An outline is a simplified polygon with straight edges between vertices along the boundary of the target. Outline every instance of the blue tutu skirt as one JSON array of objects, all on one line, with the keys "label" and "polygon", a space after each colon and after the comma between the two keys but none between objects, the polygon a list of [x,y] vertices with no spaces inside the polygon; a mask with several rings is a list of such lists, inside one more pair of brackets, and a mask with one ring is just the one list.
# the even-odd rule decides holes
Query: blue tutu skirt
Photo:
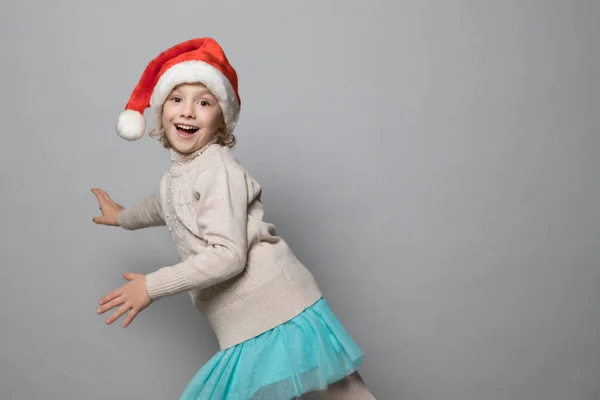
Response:
[{"label": "blue tutu skirt", "polygon": [[355,372],[363,360],[364,354],[347,332],[331,310],[326,300],[322,298],[294,318],[260,335],[232,347],[219,351],[194,376],[182,394],[179,400],[225,400],[270,399],[284,400],[293,398],[312,391],[325,389],[329,385]]}]

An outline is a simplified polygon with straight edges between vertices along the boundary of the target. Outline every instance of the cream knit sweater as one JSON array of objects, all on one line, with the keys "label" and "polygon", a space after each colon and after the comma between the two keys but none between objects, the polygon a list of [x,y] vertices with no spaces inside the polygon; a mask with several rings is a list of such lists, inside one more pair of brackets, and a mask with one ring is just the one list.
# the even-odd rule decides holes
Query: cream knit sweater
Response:
[{"label": "cream knit sweater", "polygon": [[274,226],[263,220],[263,206],[260,199],[261,187],[238,163],[229,148],[216,144],[209,144],[194,154],[183,155],[171,150],[172,165],[162,178],[157,192],[136,205],[121,211],[118,217],[120,227],[129,230],[168,225],[181,262],[171,266],[162,267],[146,276],[148,292],[152,300],[188,290],[196,308],[204,314],[213,328],[222,349],[241,343],[293,318],[321,298],[321,292],[312,275],[296,257],[285,241],[276,235]]}]

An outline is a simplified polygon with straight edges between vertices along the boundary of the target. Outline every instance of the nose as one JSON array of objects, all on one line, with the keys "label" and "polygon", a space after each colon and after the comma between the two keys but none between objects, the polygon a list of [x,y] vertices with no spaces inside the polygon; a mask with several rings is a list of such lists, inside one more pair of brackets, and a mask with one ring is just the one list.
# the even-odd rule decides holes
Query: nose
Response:
[{"label": "nose", "polygon": [[182,105],[181,112],[181,116],[185,118],[195,118],[195,108],[193,102],[186,102]]}]

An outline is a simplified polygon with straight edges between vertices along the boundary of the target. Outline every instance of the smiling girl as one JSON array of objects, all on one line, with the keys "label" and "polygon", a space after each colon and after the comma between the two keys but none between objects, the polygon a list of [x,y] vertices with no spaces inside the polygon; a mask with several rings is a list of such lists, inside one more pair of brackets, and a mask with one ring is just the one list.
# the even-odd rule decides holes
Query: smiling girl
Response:
[{"label": "smiling girl", "polygon": [[143,136],[145,128],[142,112],[150,106],[158,117],[156,135],[171,154],[172,164],[161,180],[157,191],[135,205],[125,208],[115,203],[105,191],[93,188],[103,214],[94,218],[94,222],[130,230],[167,225],[181,260],[173,265],[160,267],[147,275],[126,273],[127,283],[100,299],[99,314],[116,309],[105,321],[109,325],[127,313],[122,326],[127,327],[141,311],[158,299],[184,292],[189,293],[195,306],[207,319],[216,334],[220,349],[193,377],[179,399],[290,399],[315,390],[327,399],[374,399],[357,371],[364,358],[364,354],[333,313],[311,273],[296,257],[286,242],[276,234],[274,226],[263,219],[262,188],[237,161],[232,152],[236,141],[233,133],[240,111],[237,75],[217,42],[208,37],[182,42],[162,53],[148,65],[118,121],[117,132],[126,140],[136,140]]}]

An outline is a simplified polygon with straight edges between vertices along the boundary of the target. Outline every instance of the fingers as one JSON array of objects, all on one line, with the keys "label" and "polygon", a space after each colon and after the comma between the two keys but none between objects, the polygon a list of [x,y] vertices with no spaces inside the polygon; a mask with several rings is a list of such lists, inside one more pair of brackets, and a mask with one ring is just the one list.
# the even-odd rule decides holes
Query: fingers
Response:
[{"label": "fingers", "polygon": [[94,194],[97,199],[99,206],[99,208],[102,212],[103,214],[105,211],[105,207],[106,203],[103,195],[101,189],[92,189],[93,194]]},{"label": "fingers", "polygon": [[115,219],[105,215],[101,215],[103,216],[96,216],[92,218],[92,221],[97,224],[108,225],[114,226],[117,224],[116,223]]},{"label": "fingers", "polygon": [[132,307],[127,302],[117,309],[106,321],[106,324],[109,325],[111,324],[118,319],[130,309]]},{"label": "fingers", "polygon": [[100,190],[100,195],[102,199],[103,199],[105,203],[111,205],[111,206],[115,206],[116,204],[108,194],[104,190]]},{"label": "fingers", "polygon": [[98,314],[102,314],[111,309],[124,303],[125,301],[123,297],[124,296],[120,296],[100,306],[97,311]]},{"label": "fingers", "polygon": [[106,204],[114,204],[114,202],[107,193],[103,190],[98,188],[94,188],[90,190],[92,191],[92,192],[96,197],[101,207]]},{"label": "fingers", "polygon": [[125,328],[130,325],[130,324],[136,316],[138,313],[138,311],[134,309],[132,309],[129,313],[122,326]]},{"label": "fingers", "polygon": [[111,298],[116,292],[116,291],[104,297],[100,302],[102,305],[98,308],[97,313],[101,314],[120,305],[122,306],[114,312],[105,322],[108,325],[112,323],[123,315],[127,310],[131,308],[130,304],[125,302],[124,296],[118,296],[107,301],[107,299]]},{"label": "fingers", "polygon": [[100,305],[97,310],[97,313],[100,314],[117,307],[119,308],[106,320],[106,324],[111,324],[122,316],[129,310],[131,310],[123,323],[123,328],[127,327],[137,315],[141,311],[153,302],[147,294],[145,279],[145,275],[133,273],[123,273],[124,278],[131,281],[118,289],[105,296],[99,301]]},{"label": "fingers", "polygon": [[94,188],[90,190],[92,191],[92,192],[100,203],[104,200],[104,193],[105,193],[102,189]]},{"label": "fingers", "polygon": [[107,195],[107,194],[103,189],[97,188],[92,188],[91,190],[96,196],[100,196]]},{"label": "fingers", "polygon": [[136,317],[140,310],[132,306],[129,302],[126,302],[120,297],[99,308],[97,312],[101,314],[119,305],[121,305],[105,322],[108,326],[118,319],[123,315],[129,310],[130,311],[127,317],[123,322],[122,327],[125,328],[130,325],[134,318]]},{"label": "fingers", "polygon": [[99,304],[102,305],[103,305],[114,299],[118,297],[122,294],[122,290],[120,289],[119,289],[112,292],[100,299]]},{"label": "fingers", "polygon": [[114,203],[110,197],[105,191],[101,190],[100,193],[101,198],[107,203],[111,203],[110,204]]}]

